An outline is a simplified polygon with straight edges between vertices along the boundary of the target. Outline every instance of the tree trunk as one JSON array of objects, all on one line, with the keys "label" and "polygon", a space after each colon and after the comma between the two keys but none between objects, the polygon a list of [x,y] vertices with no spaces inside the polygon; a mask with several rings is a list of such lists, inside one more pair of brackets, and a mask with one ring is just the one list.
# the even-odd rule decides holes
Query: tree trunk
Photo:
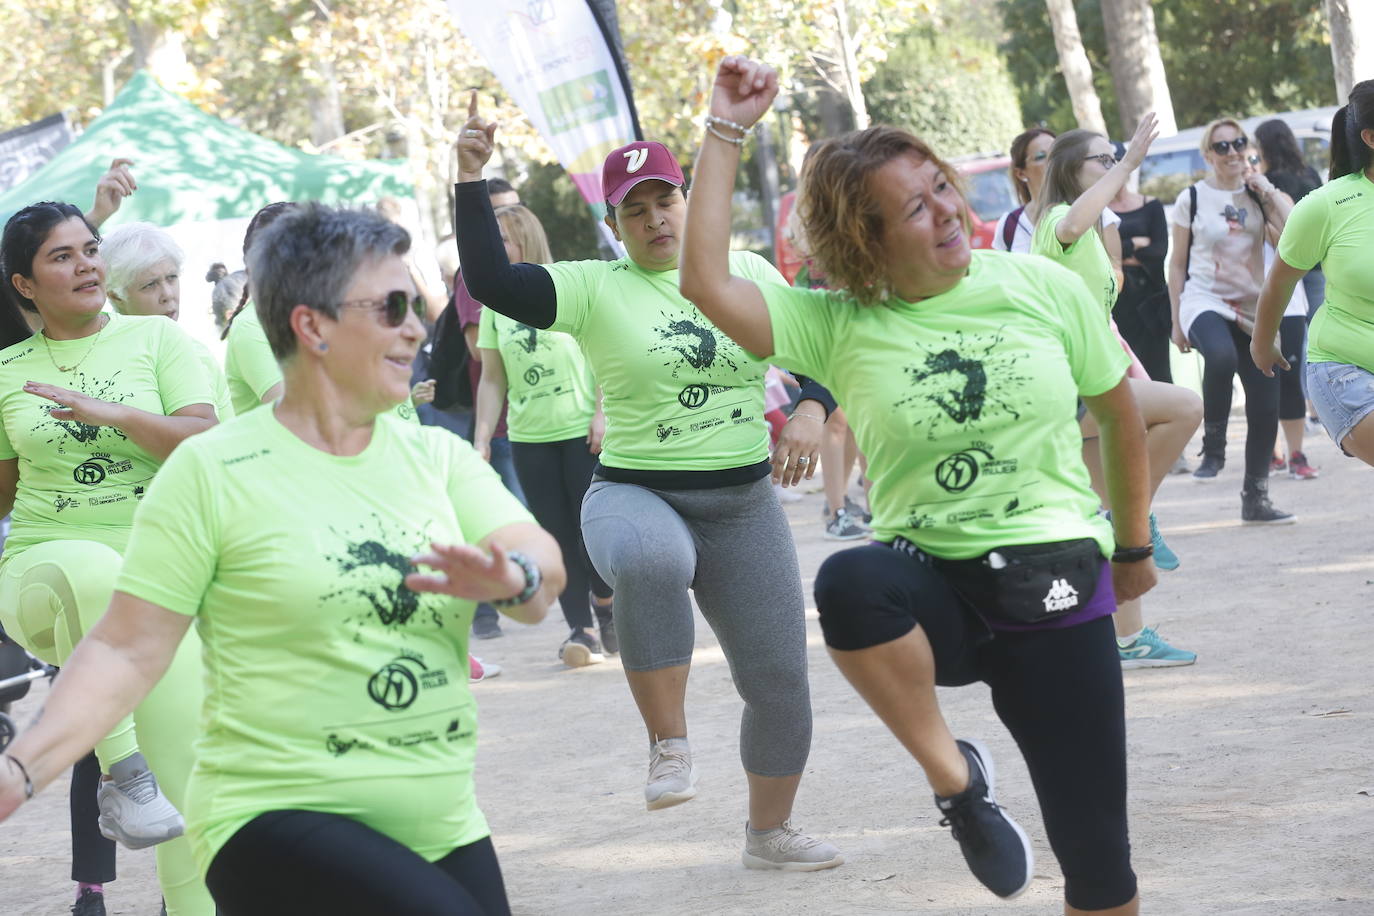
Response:
[{"label": "tree trunk", "polygon": [[1091,66],[1086,55],[1077,22],[1073,0],[1046,0],[1053,30],[1061,68],[1064,74],[1074,113],[1079,127],[1103,134],[1107,132],[1099,98],[1093,85]]},{"label": "tree trunk", "polygon": [[1328,20],[1331,42],[1331,49],[1338,100],[1338,104],[1345,104],[1354,85],[1364,79],[1374,78],[1374,5],[1368,0],[1325,0],[1325,8]]},{"label": "tree trunk", "polygon": [[1163,64],[1150,0],[1101,0],[1110,63],[1121,123],[1122,137],[1127,138],[1132,135],[1141,117],[1152,110],[1158,115],[1161,137],[1177,134],[1177,126]]},{"label": "tree trunk", "polygon": [[321,50],[312,62],[315,77],[307,81],[306,101],[311,117],[311,142],[318,148],[342,136],[346,133],[336,74],[332,59],[333,49],[330,14],[326,8],[317,4],[312,16],[322,37],[316,46]]},{"label": "tree trunk", "polygon": [[835,0],[835,9],[838,49],[840,53],[841,83],[847,100],[853,113],[853,119],[857,130],[865,129],[871,124],[860,81],[856,54],[850,30],[850,24],[846,0]]}]

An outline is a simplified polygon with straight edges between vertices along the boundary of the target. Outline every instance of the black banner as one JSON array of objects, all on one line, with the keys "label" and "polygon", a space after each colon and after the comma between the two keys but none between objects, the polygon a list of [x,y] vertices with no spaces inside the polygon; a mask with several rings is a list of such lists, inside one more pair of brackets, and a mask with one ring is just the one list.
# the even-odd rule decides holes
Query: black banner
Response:
[{"label": "black banner", "polygon": [[73,140],[74,135],[65,115],[56,114],[35,122],[0,134],[0,191],[6,190],[19,184],[45,164]]}]

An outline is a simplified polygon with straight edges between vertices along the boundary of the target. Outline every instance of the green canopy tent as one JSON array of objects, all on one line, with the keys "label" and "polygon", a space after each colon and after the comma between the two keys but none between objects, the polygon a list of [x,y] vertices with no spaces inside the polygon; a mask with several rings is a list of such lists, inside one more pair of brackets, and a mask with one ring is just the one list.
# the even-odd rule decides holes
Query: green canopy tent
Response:
[{"label": "green canopy tent", "polygon": [[19,209],[38,200],[64,200],[85,208],[91,204],[97,181],[115,157],[131,158],[139,189],[106,224],[106,230],[124,222],[143,220],[167,228],[186,252],[182,283],[182,321],[190,332],[208,342],[216,336],[209,315],[210,286],[200,281],[210,264],[220,260],[234,270],[241,265],[242,236],[249,219],[261,206],[276,200],[316,200],[331,203],[364,204],[389,196],[413,202],[414,190],[402,161],[353,161],[291,149],[220,120],[160,86],[148,72],[138,72],[77,139],[19,185],[0,194],[0,223]]}]

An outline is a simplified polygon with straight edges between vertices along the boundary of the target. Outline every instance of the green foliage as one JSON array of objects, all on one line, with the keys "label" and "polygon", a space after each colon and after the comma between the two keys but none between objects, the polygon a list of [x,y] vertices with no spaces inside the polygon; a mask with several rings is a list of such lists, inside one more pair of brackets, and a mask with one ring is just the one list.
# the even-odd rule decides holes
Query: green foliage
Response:
[{"label": "green foliage", "polygon": [[901,36],[863,88],[873,122],[905,127],[923,138],[943,157],[1001,150],[1021,128],[1017,94],[996,49],[989,41],[929,25],[918,25]]},{"label": "green foliage", "polygon": [[517,187],[522,203],[538,216],[548,237],[552,254],[555,260],[601,259],[600,233],[590,210],[564,169],[556,164],[533,163],[526,178]]},{"label": "green foliage", "polygon": [[[1333,71],[1322,0],[1154,0],[1153,7],[1163,60],[1179,128],[1197,126],[1223,114],[1240,117],[1335,104]],[[1023,123],[1042,123],[1058,132],[1076,126],[1043,0],[1002,0],[1002,13],[1007,36],[1002,45],[1015,84],[1021,88]],[[1119,124],[1099,0],[1076,0],[1078,22],[1108,125]]]}]

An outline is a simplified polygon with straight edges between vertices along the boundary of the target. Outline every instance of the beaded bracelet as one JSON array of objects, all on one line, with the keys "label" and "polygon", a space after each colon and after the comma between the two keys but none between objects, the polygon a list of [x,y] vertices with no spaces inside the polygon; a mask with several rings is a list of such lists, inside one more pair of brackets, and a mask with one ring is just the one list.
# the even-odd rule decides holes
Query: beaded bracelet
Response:
[{"label": "beaded bracelet", "polygon": [[1152,543],[1139,547],[1125,547],[1117,546],[1111,558],[1112,563],[1132,563],[1142,561],[1151,557],[1154,551]]},{"label": "beaded bracelet", "polygon": [[[749,129],[742,125],[732,121],[712,115],[708,115],[705,120],[705,127],[708,133],[726,142],[742,147],[749,133]],[[718,126],[737,131],[741,135],[737,137],[731,137],[721,133]]]},{"label": "beaded bracelet", "polygon": [[35,790],[31,779],[25,766],[16,758],[6,753],[5,758],[19,768],[24,780],[24,790],[26,800],[32,799]]},{"label": "beaded bracelet", "polygon": [[506,599],[491,600],[491,605],[498,608],[515,606],[527,603],[536,595],[542,585],[543,579],[542,570],[531,558],[518,551],[509,551],[506,556],[523,570],[525,581],[525,585],[522,591],[516,595]]}]

